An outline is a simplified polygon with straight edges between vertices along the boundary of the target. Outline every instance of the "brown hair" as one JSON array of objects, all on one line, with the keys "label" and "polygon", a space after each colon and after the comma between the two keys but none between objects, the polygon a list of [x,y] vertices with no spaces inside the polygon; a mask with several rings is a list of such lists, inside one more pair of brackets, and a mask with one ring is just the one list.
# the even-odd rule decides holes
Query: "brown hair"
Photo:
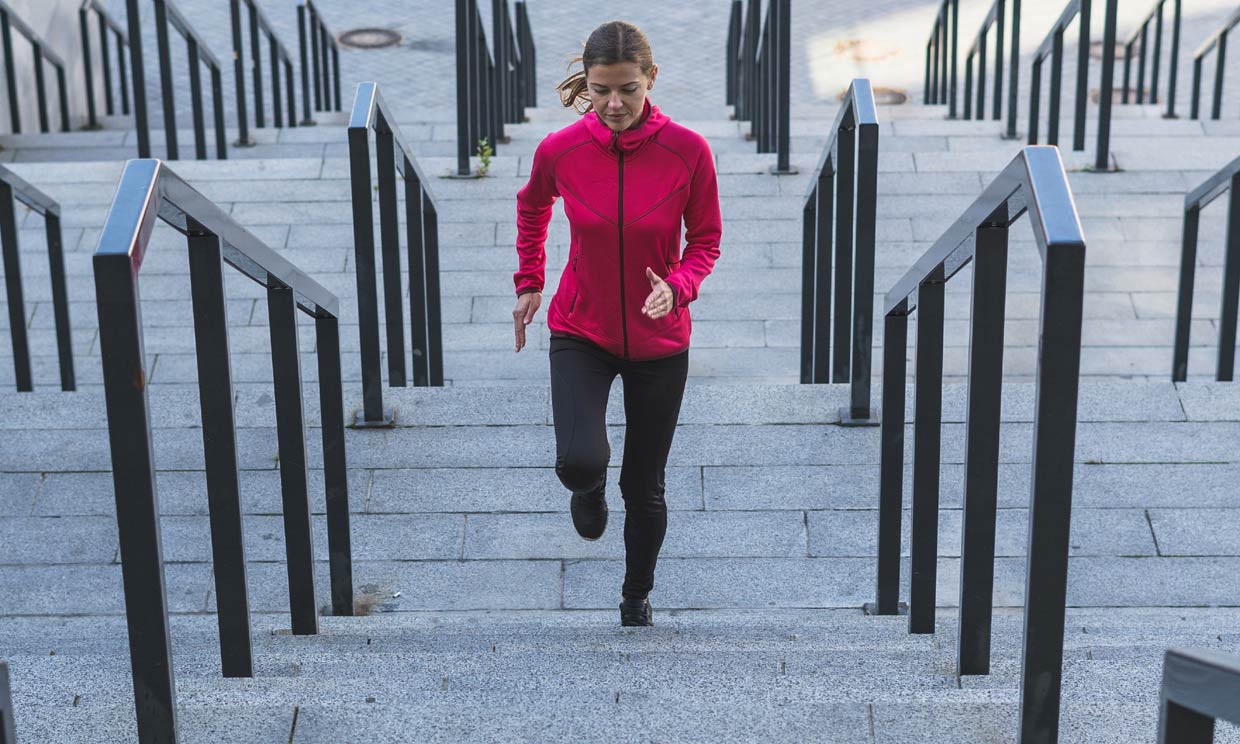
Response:
[{"label": "brown hair", "polygon": [[586,42],[581,56],[574,59],[569,63],[569,68],[578,62],[582,63],[583,69],[569,76],[556,87],[564,107],[574,107],[581,115],[593,110],[587,92],[586,75],[591,66],[624,63],[638,64],[643,75],[650,75],[654,68],[653,56],[648,39],[642,31],[631,23],[617,20],[602,24],[592,32]]}]

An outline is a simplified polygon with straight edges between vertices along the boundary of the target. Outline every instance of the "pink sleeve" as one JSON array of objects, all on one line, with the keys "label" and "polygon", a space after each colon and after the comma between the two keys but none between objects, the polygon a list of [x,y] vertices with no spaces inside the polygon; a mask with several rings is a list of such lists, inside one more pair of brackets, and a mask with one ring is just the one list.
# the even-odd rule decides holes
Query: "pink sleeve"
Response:
[{"label": "pink sleeve", "polygon": [[552,164],[548,162],[547,143],[545,138],[534,154],[529,181],[517,194],[517,233],[516,246],[519,264],[518,270],[513,274],[517,295],[530,291],[541,291],[544,285],[546,260],[545,243],[554,203],[558,196]]},{"label": "pink sleeve", "polygon": [[713,156],[707,143],[702,139],[702,146],[692,176],[689,199],[683,216],[686,242],[682,253],[680,266],[665,279],[674,288],[676,304],[680,307],[685,307],[698,297],[700,282],[710,274],[719,255],[722,224],[718,194],[718,188]]}]

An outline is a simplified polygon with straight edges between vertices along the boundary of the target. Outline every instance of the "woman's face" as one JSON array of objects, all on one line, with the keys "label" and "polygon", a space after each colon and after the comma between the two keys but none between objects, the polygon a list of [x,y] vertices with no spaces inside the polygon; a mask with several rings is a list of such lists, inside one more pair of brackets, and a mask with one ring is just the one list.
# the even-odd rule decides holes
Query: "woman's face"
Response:
[{"label": "woman's face", "polygon": [[587,72],[587,91],[594,110],[602,121],[614,131],[622,131],[636,124],[642,115],[646,95],[657,75],[657,66],[653,68],[649,76],[643,74],[638,63],[624,63],[591,66]]}]

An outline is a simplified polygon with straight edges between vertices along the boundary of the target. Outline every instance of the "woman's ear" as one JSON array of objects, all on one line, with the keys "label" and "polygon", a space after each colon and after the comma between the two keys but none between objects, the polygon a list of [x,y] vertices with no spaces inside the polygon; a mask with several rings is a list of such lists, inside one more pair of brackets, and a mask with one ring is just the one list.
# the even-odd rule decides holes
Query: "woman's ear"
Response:
[{"label": "woman's ear", "polygon": [[654,65],[649,76],[648,89],[652,87],[654,83],[658,73],[658,66]]}]

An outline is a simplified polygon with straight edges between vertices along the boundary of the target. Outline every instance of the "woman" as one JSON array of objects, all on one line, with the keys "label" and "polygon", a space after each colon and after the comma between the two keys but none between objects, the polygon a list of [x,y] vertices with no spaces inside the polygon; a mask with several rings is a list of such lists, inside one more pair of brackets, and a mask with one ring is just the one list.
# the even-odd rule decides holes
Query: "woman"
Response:
[{"label": "woman", "polygon": [[[625,504],[626,571],[620,607],[621,625],[653,625],[648,594],[653,587],[655,566],[666,529],[665,466],[674,434],[687,374],[691,319],[687,308],[719,255],[721,220],[713,157],[705,138],[672,122],[646,99],[658,74],[646,36],[630,23],[611,21],[592,31],[580,59],[584,68],[558,85],[562,102],[584,114],[580,120],[546,137],[537,147],[528,184],[517,194],[519,270],[514,274],[517,296],[514,318],[517,352],[525,345],[525,329],[541,306],[547,229],[555,199],[562,196],[571,234],[569,259],[548,310],[552,401],[557,450],[556,474],[571,492],[570,509],[575,528],[584,539],[597,540],[606,528],[608,512],[604,494],[610,451],[604,417],[610,386],[617,373],[622,377],[626,423],[625,446],[619,484]],[[681,252],[682,219],[687,243]]]}]

